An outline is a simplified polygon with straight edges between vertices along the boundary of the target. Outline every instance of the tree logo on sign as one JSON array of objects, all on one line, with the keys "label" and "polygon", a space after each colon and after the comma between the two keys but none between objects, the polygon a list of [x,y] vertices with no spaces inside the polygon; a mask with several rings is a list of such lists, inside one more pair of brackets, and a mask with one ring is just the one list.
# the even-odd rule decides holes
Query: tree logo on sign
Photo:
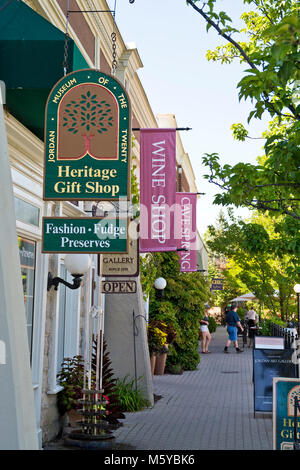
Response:
[{"label": "tree logo on sign", "polygon": [[65,107],[63,115],[63,126],[71,133],[76,134],[80,133],[85,141],[85,152],[90,153],[91,140],[95,137],[95,133],[102,134],[108,131],[109,128],[113,126],[113,119],[111,105],[104,100],[97,100],[97,96],[89,91],[87,91],[86,94],[82,94],[80,101],[72,99]]}]

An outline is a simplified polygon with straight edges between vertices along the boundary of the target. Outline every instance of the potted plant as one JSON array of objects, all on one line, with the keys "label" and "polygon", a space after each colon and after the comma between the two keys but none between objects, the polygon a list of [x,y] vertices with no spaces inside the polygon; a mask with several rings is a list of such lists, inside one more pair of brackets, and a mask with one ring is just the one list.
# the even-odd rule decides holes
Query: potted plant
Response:
[{"label": "potted plant", "polygon": [[154,372],[155,375],[163,375],[164,373],[166,362],[168,350],[169,345],[172,344],[176,336],[176,331],[173,327],[172,325],[168,325],[164,323],[163,325],[164,329],[164,331],[167,335],[166,340],[166,342],[161,348],[157,355],[156,360]]},{"label": "potted plant", "polygon": [[151,319],[148,324],[148,331],[147,329],[148,337],[148,344],[150,356],[150,361],[152,376],[154,373],[155,366],[157,354],[159,354],[162,348],[166,343],[167,337],[167,333],[163,330],[165,330],[166,326],[163,322]]},{"label": "potted plant", "polygon": [[73,427],[75,426],[77,421],[80,421],[81,417],[77,410],[81,407],[78,400],[82,398],[82,390],[84,382],[84,368],[83,361],[81,356],[75,356],[72,358],[66,358],[62,364],[61,372],[58,375],[58,384],[64,388],[57,394],[57,402],[58,410],[61,415],[67,414],[69,421],[69,425]]}]

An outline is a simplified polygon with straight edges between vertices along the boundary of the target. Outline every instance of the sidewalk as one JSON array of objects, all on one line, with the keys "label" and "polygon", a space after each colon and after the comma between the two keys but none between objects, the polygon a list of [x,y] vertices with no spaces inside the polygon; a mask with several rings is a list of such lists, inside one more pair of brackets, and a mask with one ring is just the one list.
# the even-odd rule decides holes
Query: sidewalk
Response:
[{"label": "sidewalk", "polygon": [[[243,353],[237,354],[231,345],[229,354],[224,354],[223,350],[227,337],[226,329],[220,326],[213,335],[210,345],[211,354],[201,355],[201,360],[197,370],[190,372],[185,372],[181,375],[173,375],[153,376],[154,394],[162,396],[155,404],[154,408],[134,413],[126,413],[126,419],[122,420],[123,424],[115,433],[115,438],[109,444],[109,450],[272,450],[272,421],[271,414],[257,414],[254,419],[253,398],[252,367],[252,348],[245,348]],[[45,450],[70,450],[61,441],[47,445]]]},{"label": "sidewalk", "polygon": [[201,361],[196,371],[185,372],[181,375],[172,375],[154,376],[153,382],[155,394],[163,397],[155,403],[154,408],[135,413],[127,413],[123,426],[116,431],[116,441],[124,446],[128,445],[138,450],[272,450],[272,420],[270,414],[258,415],[254,419],[253,404],[252,361],[252,348],[246,348],[242,354],[237,354],[231,345],[230,354],[224,354],[223,350],[227,335],[225,328],[219,327],[214,334],[210,347],[212,354],[201,355]]}]

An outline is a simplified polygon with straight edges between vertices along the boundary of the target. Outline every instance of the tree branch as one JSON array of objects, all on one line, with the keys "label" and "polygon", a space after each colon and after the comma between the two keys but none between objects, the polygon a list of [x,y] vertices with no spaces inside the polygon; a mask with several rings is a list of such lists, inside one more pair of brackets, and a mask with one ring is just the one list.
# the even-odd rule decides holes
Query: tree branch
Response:
[{"label": "tree branch", "polygon": [[239,51],[242,56],[252,68],[258,70],[257,68],[240,45],[228,35],[222,31],[222,29],[212,20],[209,17],[201,8],[197,7],[193,1],[194,0],[186,0],[188,4],[192,6],[211,26],[215,28],[218,33],[219,34],[225,39],[229,42]]}]

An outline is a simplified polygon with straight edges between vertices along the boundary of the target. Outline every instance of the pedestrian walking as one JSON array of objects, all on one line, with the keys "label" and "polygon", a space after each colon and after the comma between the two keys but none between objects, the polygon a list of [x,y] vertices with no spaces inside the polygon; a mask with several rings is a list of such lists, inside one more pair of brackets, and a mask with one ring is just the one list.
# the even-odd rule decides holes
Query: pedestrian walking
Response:
[{"label": "pedestrian walking", "polygon": [[254,309],[254,305],[251,305],[251,309],[247,312],[248,326],[248,331],[249,343],[248,348],[249,346],[250,348],[254,341],[255,332],[255,328],[257,323],[257,319],[258,315],[256,313]]},{"label": "pedestrian walking", "polygon": [[201,337],[202,347],[202,353],[204,354],[208,354],[211,352],[207,349],[211,341],[212,337],[209,331],[209,315],[208,311],[210,307],[207,303],[205,306],[206,311],[204,317],[200,322]]},{"label": "pedestrian walking", "polygon": [[233,302],[231,305],[231,309],[226,315],[226,322],[228,335],[228,339],[224,348],[224,353],[229,353],[228,348],[230,345],[232,341],[234,345],[237,353],[239,353],[244,352],[238,346],[237,334],[238,328],[239,327],[242,332],[244,331],[239,318],[237,314],[237,306],[238,305]]}]

